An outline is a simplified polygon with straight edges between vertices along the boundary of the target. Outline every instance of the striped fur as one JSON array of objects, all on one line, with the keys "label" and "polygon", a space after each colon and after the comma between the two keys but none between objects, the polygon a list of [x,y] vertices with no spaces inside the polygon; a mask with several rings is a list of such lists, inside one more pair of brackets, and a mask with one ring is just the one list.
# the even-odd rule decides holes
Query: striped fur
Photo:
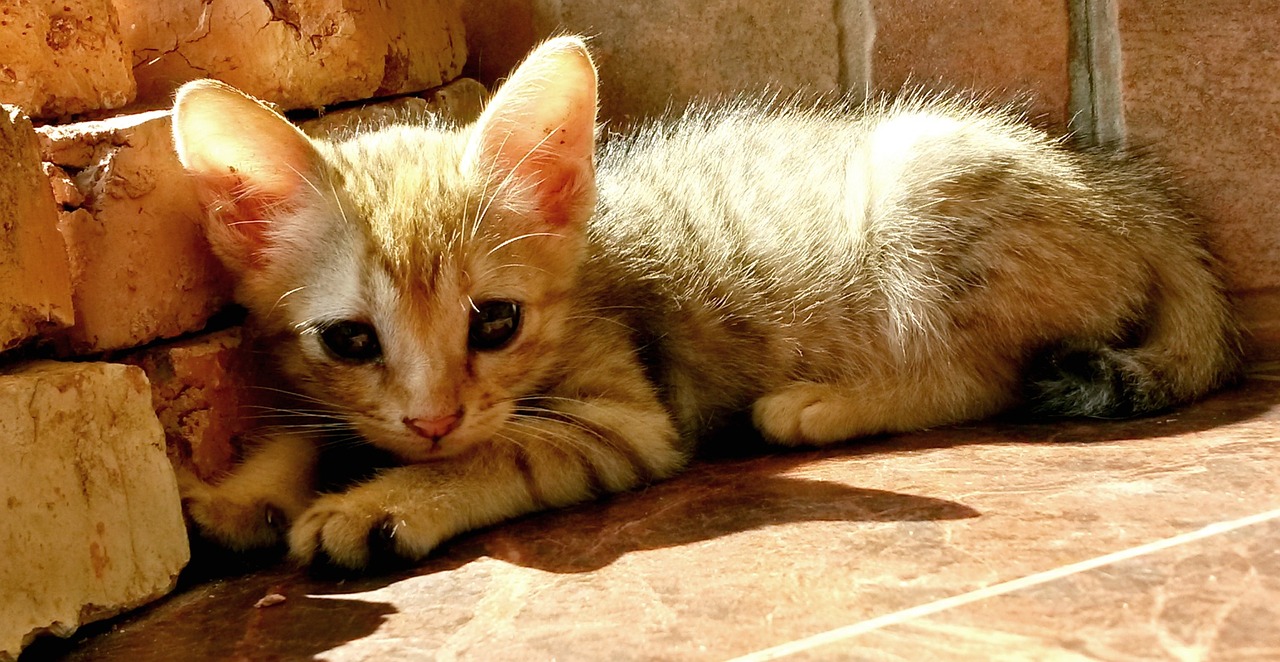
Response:
[{"label": "striped fur", "polygon": [[[273,537],[261,513],[289,519],[287,541],[294,558],[363,568],[385,548],[398,557],[419,558],[451,535],[535,510],[562,506],[666,477],[682,468],[693,441],[734,413],[749,412],[765,437],[780,444],[818,444],[968,420],[1024,405],[1046,414],[1103,416],[1144,413],[1186,401],[1226,381],[1238,367],[1238,333],[1194,218],[1184,212],[1156,169],[1123,155],[1074,153],[1006,115],[963,102],[918,98],[847,108],[751,103],[691,110],[682,117],[595,145],[595,73],[582,41],[565,37],[546,43],[512,76],[474,126],[394,125],[311,142],[262,104],[207,80],[185,86],[176,103],[175,133],[179,154],[204,195],[214,249],[239,276],[239,296],[321,427],[356,435],[396,455],[401,463],[354,487],[322,496],[298,472],[314,463],[314,448],[282,433],[220,486],[190,485],[187,511],[206,534],[235,549],[262,545]],[[467,348],[473,307],[490,299],[522,304],[518,335],[498,352]],[[377,361],[341,361],[323,346],[323,330],[343,319],[370,324],[382,345]],[[456,410],[459,423],[439,438],[423,439],[409,420],[441,420]]]}]

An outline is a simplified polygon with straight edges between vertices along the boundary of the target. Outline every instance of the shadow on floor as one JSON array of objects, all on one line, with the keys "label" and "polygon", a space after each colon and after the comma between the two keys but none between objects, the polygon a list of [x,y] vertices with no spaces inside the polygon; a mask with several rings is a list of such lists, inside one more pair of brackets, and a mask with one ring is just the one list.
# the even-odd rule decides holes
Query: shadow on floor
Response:
[{"label": "shadow on floor", "polygon": [[[41,642],[22,657],[22,662],[58,658],[71,660],[134,659],[140,651],[150,660],[231,659],[306,659],[376,632],[395,606],[345,595],[374,590],[410,577],[455,570],[484,557],[554,573],[587,573],[606,567],[627,553],[687,545],[758,528],[816,521],[874,522],[955,520],[979,517],[979,511],[955,501],[809,479],[797,470],[826,461],[893,455],[972,444],[994,445],[1031,443],[1084,444],[1188,434],[1244,422],[1272,411],[1280,400],[1280,381],[1248,378],[1242,385],[1180,410],[1138,420],[1025,423],[1003,420],[874,439],[822,450],[778,452],[763,445],[747,428],[728,429],[688,471],[668,481],[572,508],[528,516],[456,538],[418,567],[377,576],[337,580],[323,578],[280,564],[246,572],[246,566],[224,568],[222,574],[188,574],[184,589],[158,604],[108,624],[91,626],[70,642]],[[289,609],[254,608],[255,601],[272,592],[287,595]]]},{"label": "shadow on floor", "polygon": [[890,491],[874,490],[786,475],[790,470],[824,460],[911,452],[975,444],[1091,444],[1189,434],[1251,420],[1273,409],[1280,400],[1280,382],[1247,379],[1240,385],[1188,407],[1145,418],[1120,420],[1075,420],[1024,424],[1010,419],[879,438],[827,449],[782,452],[763,443],[744,422],[738,421],[711,443],[689,470],[665,482],[568,509],[527,516],[447,542],[434,557],[410,573],[360,580],[347,587],[360,592],[412,575],[451,570],[482,556],[555,573],[581,573],[601,569],[627,553],[684,545],[763,527],[810,521],[872,522],[954,520],[980,516],[976,510],[957,502]]}]

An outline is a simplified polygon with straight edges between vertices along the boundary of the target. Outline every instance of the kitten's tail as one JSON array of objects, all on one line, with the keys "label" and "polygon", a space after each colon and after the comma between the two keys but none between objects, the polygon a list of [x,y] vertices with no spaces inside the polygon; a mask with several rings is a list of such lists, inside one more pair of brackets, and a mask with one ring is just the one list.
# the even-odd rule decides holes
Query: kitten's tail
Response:
[{"label": "kitten's tail", "polygon": [[1144,315],[1148,325],[1129,343],[1071,342],[1049,348],[1031,359],[1024,384],[1026,401],[1033,413],[1040,415],[1115,418],[1147,414],[1191,400],[1238,378],[1242,368],[1242,336],[1210,256],[1199,251],[1195,254],[1170,255],[1162,264],[1153,264],[1154,278]]}]

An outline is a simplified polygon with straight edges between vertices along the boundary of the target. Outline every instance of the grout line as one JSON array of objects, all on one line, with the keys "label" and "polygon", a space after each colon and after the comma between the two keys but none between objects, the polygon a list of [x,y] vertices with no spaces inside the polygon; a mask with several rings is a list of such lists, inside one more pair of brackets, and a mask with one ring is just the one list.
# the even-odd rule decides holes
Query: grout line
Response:
[{"label": "grout line", "polygon": [[1081,144],[1122,146],[1125,142],[1127,134],[1123,103],[1123,69],[1117,0],[1071,0],[1068,4],[1070,27],[1070,55],[1068,60],[1071,117],[1070,125]]},{"label": "grout line", "polygon": [[1089,35],[1096,136],[1100,144],[1123,145],[1127,142],[1128,135],[1124,104],[1122,35],[1120,31],[1119,0],[1087,0],[1088,9],[1091,15]]},{"label": "grout line", "polygon": [[1015,591],[1036,586],[1098,568],[1280,518],[1280,508],[1243,518],[1211,524],[1195,531],[1012,580],[944,599],[891,613],[734,658],[733,662],[762,662],[781,658],[859,636],[866,633]]},{"label": "grout line", "polygon": [[837,46],[838,84],[842,93],[849,94],[853,99],[869,99],[872,82],[872,67],[876,27],[874,12],[870,0],[834,0],[832,10],[836,30]]},{"label": "grout line", "polygon": [[1068,59],[1070,127],[1080,144],[1097,144],[1097,113],[1093,75],[1093,56],[1090,19],[1089,0],[1071,0],[1068,4],[1070,31],[1069,55]]}]

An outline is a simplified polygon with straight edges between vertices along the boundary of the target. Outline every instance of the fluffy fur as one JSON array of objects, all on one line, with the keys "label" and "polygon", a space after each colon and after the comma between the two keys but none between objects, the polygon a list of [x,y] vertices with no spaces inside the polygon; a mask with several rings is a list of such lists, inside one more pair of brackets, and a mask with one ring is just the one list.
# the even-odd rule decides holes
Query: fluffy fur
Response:
[{"label": "fluffy fur", "polygon": [[[313,142],[263,105],[222,84],[201,80],[180,90],[175,109],[175,142],[209,209],[209,240],[239,279],[239,297],[312,412],[394,454],[401,463],[346,491],[317,495],[311,476],[317,444],[296,432],[280,434],[217,487],[186,480],[187,511],[203,533],[235,549],[268,545],[285,536],[294,558],[360,568],[381,550],[413,560],[456,533],[537,509],[564,505],[671,475],[682,467],[693,442],[729,415],[748,411],[765,438],[784,445],[820,444],[975,419],[1020,406],[1050,415],[1111,416],[1147,413],[1192,399],[1228,380],[1238,368],[1238,334],[1199,228],[1155,168],[1119,153],[1074,153],[1008,115],[963,102],[917,98],[846,108],[750,103],[704,109],[595,145],[595,70],[581,40],[561,37],[543,45],[513,74],[474,126],[396,125]],[[484,301],[519,302],[519,328],[511,343],[493,351],[468,346],[469,321]],[[335,324],[352,320],[377,331],[379,355],[359,362],[336,357],[321,336]]]}]

